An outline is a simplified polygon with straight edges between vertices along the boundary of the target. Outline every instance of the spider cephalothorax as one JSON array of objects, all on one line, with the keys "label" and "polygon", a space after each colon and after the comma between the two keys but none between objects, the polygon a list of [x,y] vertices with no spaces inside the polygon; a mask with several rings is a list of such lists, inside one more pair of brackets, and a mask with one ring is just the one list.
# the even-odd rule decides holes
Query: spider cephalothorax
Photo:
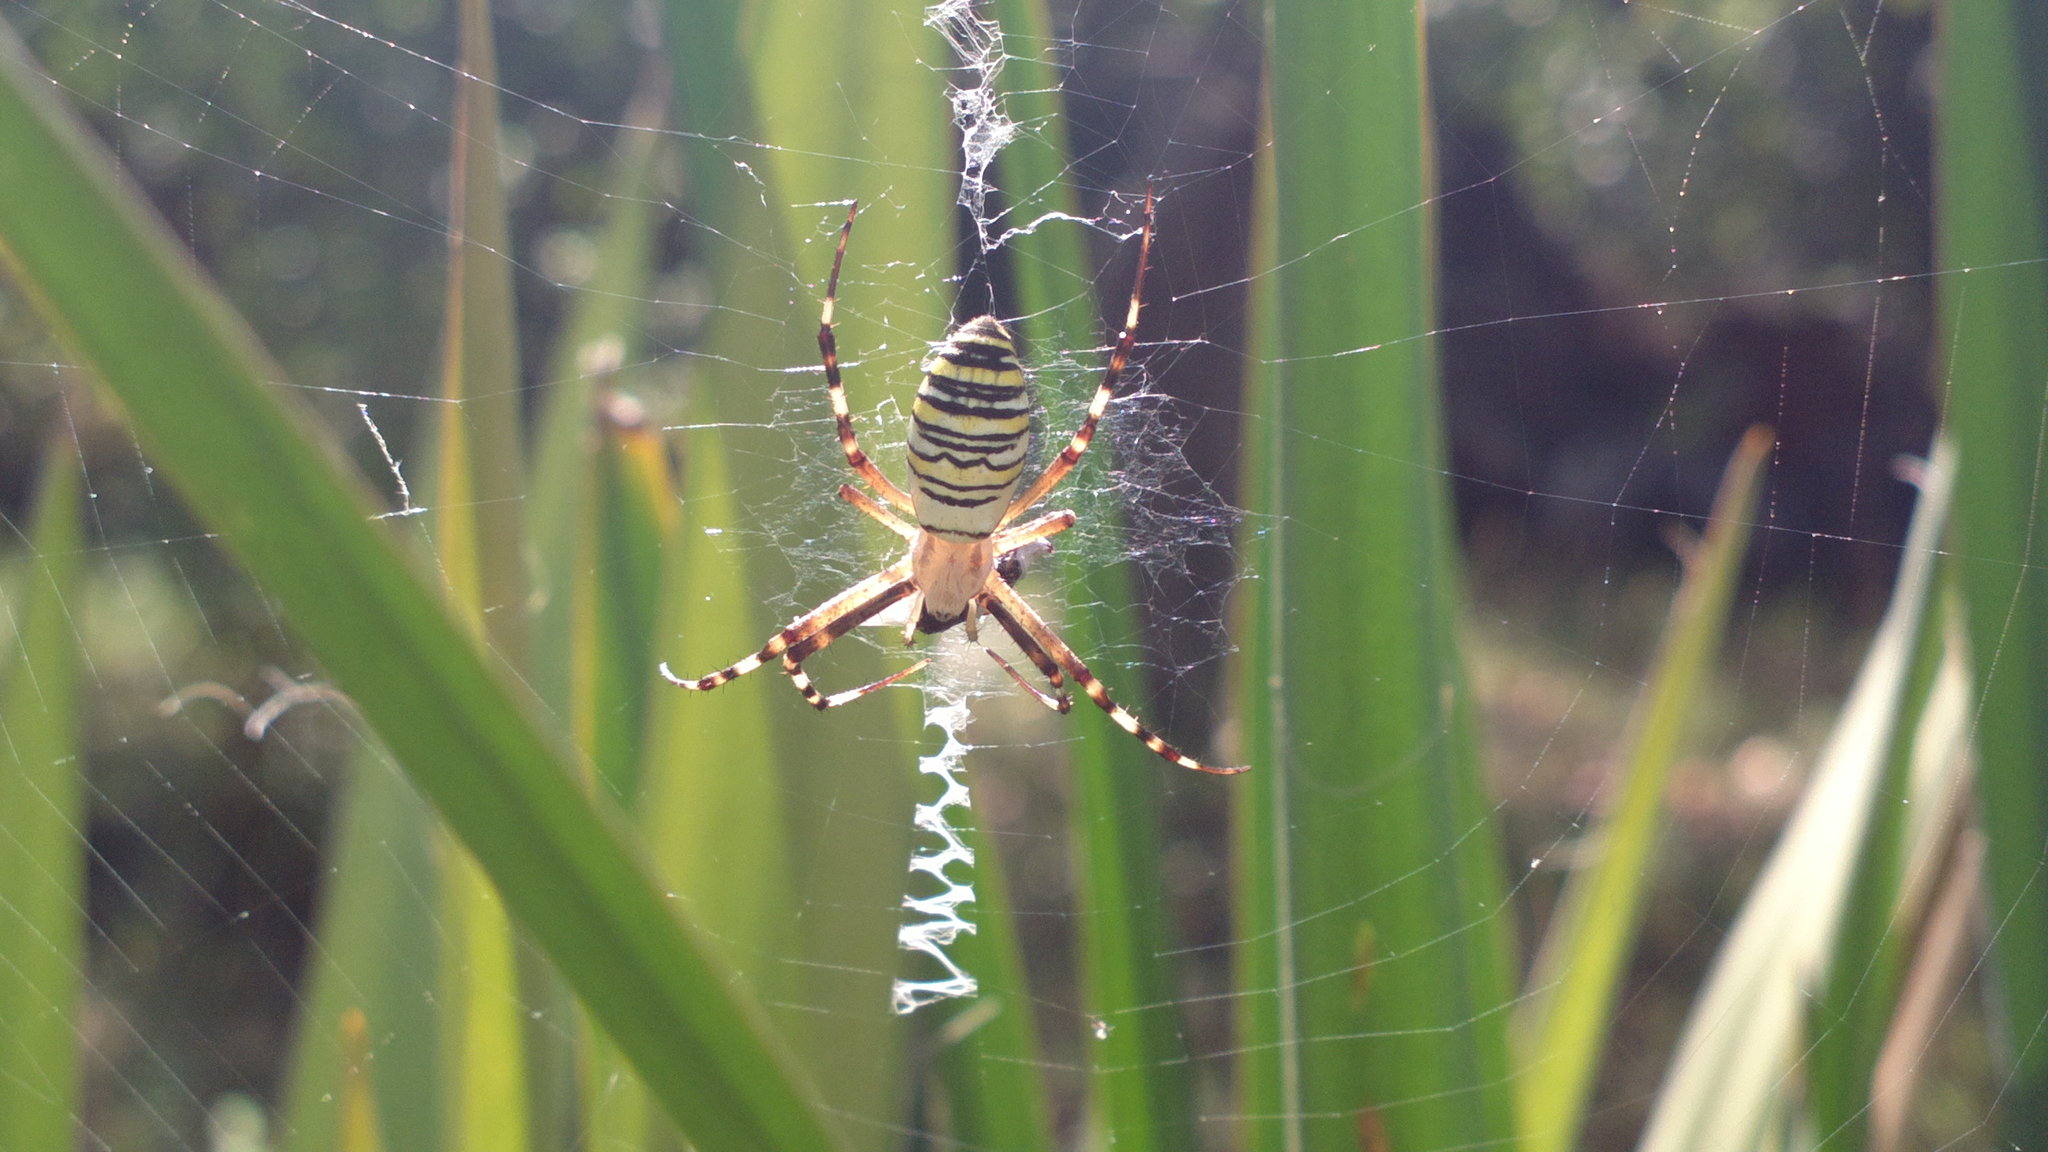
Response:
[{"label": "spider cephalothorax", "polygon": [[[857,208],[851,208],[841,232],[821,317],[818,340],[840,443],[850,466],[881,500],[850,485],[841,485],[840,496],[908,541],[906,556],[786,626],[754,655],[695,680],[676,677],[664,663],[660,673],[676,686],[701,691],[718,687],[777,658],[807,701],[821,710],[845,704],[901,680],[926,665],[924,659],[879,681],[829,696],[819,693],[800,664],[839,637],[903,601],[910,601],[904,641],[960,625],[977,643],[980,614],[992,617],[1052,686],[1051,694],[1036,688],[994,650],[983,648],[1013,679],[1049,707],[1064,714],[1072,703],[1064,685],[1069,675],[1113,721],[1163,758],[1186,768],[1224,775],[1245,769],[1204,765],[1166,743],[1115,702],[1081,660],[1011,586],[1031,559],[1051,549],[1047,539],[1076,523],[1073,511],[1048,512],[1013,528],[1010,522],[1036,505],[1067,476],[1087,448],[1134,346],[1153,222],[1153,202],[1148,191],[1136,277],[1122,330],[1083,423],[1057,457],[1020,497],[1017,493],[1029,439],[1030,395],[1011,332],[994,316],[977,317],[955,328],[925,363],[906,446],[912,483],[908,492],[882,473],[858,444],[839,371],[833,322],[839,274]],[[910,514],[908,522],[883,503]]]}]

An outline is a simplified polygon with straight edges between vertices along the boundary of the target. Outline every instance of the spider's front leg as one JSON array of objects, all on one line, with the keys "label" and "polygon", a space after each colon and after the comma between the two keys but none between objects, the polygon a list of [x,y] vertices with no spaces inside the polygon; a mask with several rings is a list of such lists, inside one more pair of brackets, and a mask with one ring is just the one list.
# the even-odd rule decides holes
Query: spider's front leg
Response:
[{"label": "spider's front leg", "polygon": [[828,394],[835,419],[838,438],[849,466],[885,500],[905,510],[913,509],[911,497],[876,466],[861,447],[854,429],[839,370],[834,330],[836,295],[846,245],[853,226],[858,207],[857,202],[851,205],[840,235],[821,315],[817,340],[826,377]]},{"label": "spider's front leg", "polygon": [[1083,422],[1060,453],[1027,491],[1013,500],[1000,521],[1004,525],[1042,500],[1067,476],[1089,446],[1097,426],[1104,415],[1135,345],[1154,222],[1154,200],[1152,191],[1148,186],[1145,204],[1145,220],[1141,236],[1137,268],[1124,322],[1098,388],[1092,399]]}]

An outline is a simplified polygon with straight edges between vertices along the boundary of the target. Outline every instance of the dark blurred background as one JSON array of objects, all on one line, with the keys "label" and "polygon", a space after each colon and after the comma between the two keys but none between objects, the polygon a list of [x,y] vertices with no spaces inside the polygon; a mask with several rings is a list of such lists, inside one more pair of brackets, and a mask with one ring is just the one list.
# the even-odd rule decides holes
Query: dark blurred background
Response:
[{"label": "dark blurred background", "polygon": [[[1859,1],[1805,7],[1732,0],[1695,20],[1608,0],[1433,0],[1429,16],[1438,128],[1439,324],[1454,486],[1475,603],[1474,651],[1517,852],[1554,841],[1584,806],[1676,576],[1667,531],[1703,514],[1734,440],[1758,421],[1779,429],[1726,731],[1779,734],[1704,754],[1762,762],[1760,790],[1713,793],[1680,813],[1692,855],[1645,952],[1679,981],[1701,961],[1678,946],[1732,902],[1786,797],[1786,766],[1828,715],[1886,594],[1913,491],[1893,475],[1894,458],[1925,451],[1933,425],[1925,3]],[[152,659],[122,654],[135,636],[97,636],[90,756],[98,1017],[90,1037],[107,1077],[163,1088],[171,1114],[227,1091],[274,1094],[341,735],[286,719],[264,744],[242,740],[232,715],[181,727],[150,721],[167,665],[181,684],[217,680],[259,696],[258,668],[298,666],[282,625],[150,476],[115,418],[44,366],[57,358],[17,298],[0,298],[0,511],[19,521],[49,432],[68,423],[87,454],[101,560],[119,575],[93,586],[146,620]],[[452,16],[429,0],[347,0],[323,6],[335,24],[271,5],[49,0],[1,9],[368,471],[386,473],[353,408],[361,394],[430,392],[441,318],[444,193]],[[1181,398],[1191,483],[1236,492],[1251,196],[1260,143],[1258,14],[1251,6],[1080,0],[1056,9],[1073,68],[1064,91],[1083,199],[1155,182],[1164,190],[1146,324],[1153,387]],[[496,5],[526,380],[534,392],[603,203],[604,174],[654,34],[652,18],[629,3],[516,0]],[[1161,726],[1211,700],[1233,556],[1199,548],[1149,588]],[[661,290],[687,284],[693,253],[674,227],[659,258]],[[378,409],[383,432],[405,454],[415,404]],[[1602,1114],[1594,1145],[1628,1137],[1637,1116],[1625,1105]],[[1607,1099],[1636,1099],[1649,1088],[1618,1058]],[[1559,706],[1558,682],[1591,680],[1606,702]],[[1637,1002],[1627,1028],[1669,1027],[1653,1000]],[[657,347],[684,343],[657,305],[648,322]],[[1181,835],[1216,836],[1215,814],[1193,812]],[[688,211],[687,171],[671,194]]]}]

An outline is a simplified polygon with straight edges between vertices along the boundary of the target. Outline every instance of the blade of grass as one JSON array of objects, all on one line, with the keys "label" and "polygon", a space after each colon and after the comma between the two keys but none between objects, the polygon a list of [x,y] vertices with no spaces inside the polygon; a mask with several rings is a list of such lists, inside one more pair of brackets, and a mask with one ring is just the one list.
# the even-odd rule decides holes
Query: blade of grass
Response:
[{"label": "blade of grass", "polygon": [[[916,4],[885,0],[818,6],[785,1],[748,8],[744,34],[719,4],[670,4],[686,128],[710,139],[772,142],[692,169],[693,208],[719,245],[708,261],[719,303],[697,348],[708,366],[691,400],[699,438],[727,436],[723,428],[788,422],[775,391],[789,386],[783,368],[815,366],[817,309],[843,202],[858,197],[865,206],[847,259],[836,328],[852,406],[867,452],[895,468],[903,433],[868,416],[881,396],[908,397],[904,375],[889,375],[944,332],[946,302],[932,294],[951,253],[949,107],[931,62],[945,57]],[[766,785],[778,789],[794,903],[783,921],[795,929],[779,999],[802,1008],[781,1018],[837,1111],[871,1120],[852,1133],[867,1146],[882,1147],[906,1104],[901,1055],[905,1029],[884,1008],[900,956],[896,944],[917,783],[913,693],[885,692],[855,707],[817,715],[771,673],[768,681],[727,687],[728,699],[679,701],[703,724],[741,692],[773,720],[778,761]],[[753,616],[766,590],[793,587],[807,573],[766,547],[740,558],[751,579],[689,591]],[[883,674],[884,660],[866,644],[836,645],[816,669],[832,683],[858,683]],[[733,500],[733,517],[702,525],[731,528],[766,510],[812,538],[858,514],[837,504],[813,514],[749,507]],[[787,463],[729,453],[730,494],[786,481]],[[828,424],[815,423],[815,438],[793,442],[829,461],[837,455]],[[900,543],[871,531],[874,569],[896,556]],[[707,665],[714,668],[759,645],[776,620]],[[815,380],[806,417],[826,414],[823,381]],[[692,478],[685,493],[693,506],[707,492]],[[729,772],[723,764],[701,763],[702,772]]]},{"label": "blade of grass", "polygon": [[[664,472],[657,471],[658,492],[646,490],[628,475],[619,438],[653,439],[644,428],[619,425],[642,420],[639,406],[618,390],[630,376],[641,375],[653,253],[658,250],[659,178],[670,149],[660,127],[668,94],[665,69],[651,52],[642,60],[641,79],[620,129],[614,164],[602,186],[604,217],[594,242],[593,272],[577,294],[554,348],[524,507],[535,589],[533,684],[557,715],[563,715],[589,774],[590,789],[637,810],[660,604],[661,548],[676,500]],[[607,1037],[585,1019],[576,1049],[581,1100],[569,1112],[578,1130],[550,1143],[597,1148],[638,1146],[651,1120],[645,1088]]]},{"label": "blade of grass", "polygon": [[[1169,769],[1126,734],[1090,714],[1071,718],[1076,730],[1072,748],[1073,791],[1069,814],[1078,902],[1081,909],[1080,970],[1089,1072],[1090,1118],[1098,1139],[1136,1150],[1182,1148],[1194,1141],[1192,1063],[1176,994],[1173,942],[1160,869],[1159,809]],[[1051,225],[1016,241],[1020,309],[1039,323],[1048,346],[1069,349],[1106,345],[1097,329],[1096,296],[1084,288],[1096,279],[1077,232]],[[1138,647],[1133,573],[1122,563],[1100,568],[1076,554],[1060,562],[1083,610],[1065,612],[1061,628],[1080,653],[1130,651]],[[1068,212],[1071,198],[1041,148],[1026,147],[1013,173],[1030,192],[1023,204],[1028,212]],[[1110,452],[1099,449],[1084,456],[1067,483],[1080,489],[1109,485]],[[1079,414],[1098,381],[1084,373],[1071,378],[1073,393],[1047,406],[1052,413]],[[1108,674],[1114,690],[1128,699],[1139,685]],[[1127,286],[1136,264],[1132,250],[1128,273],[1113,282]],[[1126,288],[1110,289],[1120,305],[1128,298]]]},{"label": "blade of grass", "polygon": [[204,286],[162,224],[150,217],[9,32],[0,32],[0,210],[0,251],[15,284],[67,347],[122,403],[140,444],[270,596],[488,871],[507,901],[699,1147],[707,1149],[829,1148],[835,1145],[743,986],[710,959],[706,944],[661,897],[612,816],[590,804],[529,711],[489,669],[377,523],[366,495],[274,390],[281,375],[228,307]]},{"label": "blade of grass", "polygon": [[[1939,39],[1943,84],[1937,106],[1938,267],[1952,272],[1937,281],[1947,361],[1940,380],[1943,410],[1963,458],[1957,498],[1957,539],[1965,561],[1960,570],[1981,694],[1975,739],[1981,756],[1980,791],[1988,850],[1990,918],[2000,927],[1991,952],[2009,1039],[2035,1037],[2048,1007],[2048,888],[2040,883],[2040,850],[2048,836],[2048,657],[2048,583],[2041,564],[2042,509],[2048,506],[2048,466],[2041,427],[2048,387],[2048,140],[2048,7],[2025,0],[1982,0],[1943,7]],[[2048,1046],[2034,1041],[2014,1052],[1997,1125],[2009,1139],[2024,1146],[2048,1129]]]},{"label": "blade of grass", "polygon": [[[1913,674],[1916,643],[1929,602],[1954,478],[1955,453],[1937,447],[1905,545],[1894,595],[1800,804],[1780,837],[1694,1002],[1640,1146],[1641,1152],[1689,1152],[1703,1148],[1746,1148],[1767,1144],[1791,1122],[1786,1089],[1808,1023],[1806,1004],[1833,942],[1878,783],[1894,743],[1912,738],[1900,729],[1902,693]],[[1947,776],[1916,772],[1910,806],[1938,812],[1957,784],[1953,774],[1962,757],[1951,755],[1942,760]]]},{"label": "blade of grass", "polygon": [[1433,198],[1420,14],[1414,7],[1333,2],[1274,5],[1268,13],[1271,253],[1256,289],[1276,294],[1257,308],[1253,346],[1273,351],[1249,426],[1264,429],[1251,512],[1263,529],[1246,546],[1260,577],[1246,610],[1249,668],[1243,682],[1249,787],[1237,790],[1240,1087],[1247,1149],[1351,1149],[1380,1139],[1397,1148],[1477,1147],[1506,1141],[1512,1132],[1504,1010],[1512,998],[1498,848],[1479,774],[1470,701],[1457,644],[1462,592],[1454,558],[1434,341]]},{"label": "blade of grass", "polygon": [[[595,769],[593,781],[599,793],[622,797],[638,814],[646,815],[643,754],[658,746],[648,723],[650,692],[660,690],[647,675],[661,618],[663,562],[662,546],[675,531],[677,520],[666,443],[646,427],[607,420],[599,442],[592,516],[596,531],[577,533],[589,566],[574,583],[579,625],[569,647],[576,669],[574,722],[585,732]],[[659,1121],[644,1085],[609,1038],[590,1028],[581,1071],[584,1146],[636,1148]]]},{"label": "blade of grass", "polygon": [[[1044,5],[1036,0],[996,0],[995,11],[1005,34],[1004,111],[1016,123],[1032,126],[1000,153],[1001,194],[1012,226],[1023,227],[1040,220],[1044,223],[1009,239],[1016,299],[1008,304],[1019,316],[1028,351],[1033,339],[1050,348],[1077,348],[1098,335],[1097,298],[1086,289],[1094,277],[1082,226],[1062,222],[1083,212],[1070,177],[1071,166],[1066,117],[1061,99],[1066,78],[1045,55],[1058,42],[1049,26]],[[1062,397],[1073,406],[1086,405],[1087,395]]]},{"label": "blade of grass", "polygon": [[1885,1113],[1872,1106],[1876,1071],[1892,1024],[1926,896],[1911,881],[1924,879],[1934,868],[1915,854],[1930,840],[1945,844],[1954,838],[1914,826],[1915,808],[1898,800],[1913,793],[1912,773],[1918,744],[1940,725],[1933,690],[1957,637],[1953,634],[1954,612],[1926,611],[1921,618],[1898,701],[1898,717],[1880,773],[1868,797],[1871,807],[1848,885],[1840,928],[1824,959],[1827,968],[1809,1018],[1806,1091],[1816,1149],[1852,1150],[1872,1147],[1872,1124]]},{"label": "blade of grass", "polygon": [[[659,602],[659,531],[646,522],[651,506],[614,503],[623,494],[605,486],[617,464],[607,420],[627,365],[638,365],[647,352],[644,325],[653,253],[658,249],[658,176],[669,154],[661,128],[667,93],[665,71],[650,58],[626,116],[613,169],[605,182],[605,217],[595,244],[594,273],[577,296],[554,350],[526,499],[527,533],[535,558],[538,648],[558,657],[535,663],[535,686],[557,711],[570,718],[571,731],[602,785],[615,796],[632,798],[636,790],[650,670],[656,662],[654,609]],[[675,499],[664,482],[661,496]]]},{"label": "blade of grass", "polygon": [[[908,768],[866,755],[894,718],[886,701],[817,716],[771,672],[709,698],[655,684],[647,815],[676,891],[694,904],[705,900],[713,931],[731,940],[735,962],[753,965],[770,1001],[799,1007],[777,1017],[837,1113],[865,1117],[899,1115],[900,1037],[887,1023],[888,975],[893,971],[894,909],[907,852]],[[767,589],[791,587],[796,571],[770,548],[735,548],[735,531],[752,519],[739,493],[776,479],[776,462],[732,456],[726,429],[772,426],[779,417],[775,365],[805,365],[815,359],[813,304],[792,297],[783,169],[747,148],[708,146],[685,151],[693,242],[717,304],[696,342],[683,423],[700,429],[683,440],[683,522],[667,546],[662,656],[677,672],[695,675],[753,650],[778,625],[761,607]],[[681,128],[706,141],[769,139],[756,91],[779,80],[826,79],[846,65],[837,49],[821,69],[816,36],[797,46],[742,41],[737,10],[727,4],[673,0],[667,5]],[[833,648],[834,664],[850,680],[878,667],[856,644]],[[668,847],[675,830],[702,827],[732,820],[716,837]],[[757,9],[748,18],[756,32],[779,17]],[[830,264],[819,245],[811,250],[819,277]],[[844,108],[841,98],[820,96],[818,107]],[[811,210],[808,233],[831,214]],[[884,1125],[867,1125],[863,1138],[877,1141]],[[793,955],[805,963],[770,963]]]},{"label": "blade of grass", "polygon": [[[647,784],[643,803],[656,861],[698,918],[721,942],[724,953],[774,995],[789,994],[771,961],[792,947],[793,896],[786,811],[772,746],[760,742],[773,723],[766,690],[781,687],[771,681],[749,685],[714,702],[654,679],[648,747],[653,757],[675,756],[668,764],[652,759],[641,768]],[[731,557],[706,530],[738,521],[725,451],[713,437],[694,440],[683,464],[681,483],[693,495],[662,545],[664,600],[656,634],[668,639],[662,649],[673,668],[713,668],[760,644],[762,638],[747,612],[732,605],[746,595]]]},{"label": "blade of grass", "polygon": [[[1190,1062],[1170,958],[1175,951],[1167,921],[1161,871],[1158,819],[1163,773],[1173,771],[1117,729],[1122,742],[1109,741],[1107,731],[1083,736],[1074,753],[1075,784],[1071,818],[1079,901],[1089,923],[1081,938],[1084,1005],[1093,1035],[1087,1039],[1093,1116],[1100,1139],[1121,1149],[1180,1149],[1196,1144]],[[1136,642],[1126,614],[1106,606],[1088,614],[1086,637],[1101,652],[1113,641]],[[1088,583],[1090,599],[1100,605],[1129,604],[1130,581],[1119,568]],[[1093,593],[1105,584],[1124,596],[1120,602]]]},{"label": "blade of grass", "polygon": [[497,175],[500,156],[495,59],[486,0],[460,0],[461,66],[457,71],[450,187],[449,253],[441,389],[446,404],[439,428],[437,513],[434,530],[436,558],[454,602],[498,658],[517,668],[524,662],[527,591],[521,564],[521,502],[526,482],[520,411],[521,402],[503,186]]},{"label": "blade of grass", "polygon": [[[1254,767],[1254,776],[1232,801],[1233,936],[1257,944],[1235,948],[1232,963],[1235,1038],[1247,1055],[1240,1059],[1238,1107],[1247,1116],[1279,1117],[1301,1113],[1300,1047],[1280,1039],[1300,1036],[1299,1005],[1284,983],[1298,967],[1288,926],[1292,918],[1291,872],[1281,851],[1292,823],[1290,791],[1270,767],[1263,775]],[[1284,489],[1284,426],[1279,423],[1280,296],[1276,276],[1256,277],[1246,301],[1253,358],[1246,375],[1246,428],[1260,433],[1247,438],[1244,501],[1248,508],[1275,508]],[[1235,634],[1245,638],[1245,660],[1233,681],[1240,697],[1246,751],[1286,745],[1284,699],[1275,661],[1284,618],[1276,598],[1256,595],[1237,600]],[[1276,166],[1265,162],[1255,175],[1249,268],[1277,268]],[[1277,521],[1241,542],[1249,564],[1269,582],[1283,577],[1285,522]],[[1263,1131],[1247,1131],[1247,1148],[1287,1147],[1290,1134],[1277,1123]],[[1267,100],[1259,139],[1271,139],[1271,100]],[[1264,1052],[1245,1046],[1254,1038],[1269,1038],[1277,1046]]]},{"label": "blade of grass", "polygon": [[[461,0],[457,7],[460,38],[450,176],[449,258],[445,297],[440,421],[434,484],[434,548],[452,606],[496,659],[524,668],[527,599],[519,544],[525,472],[503,188],[498,176],[499,138],[495,55],[486,0]],[[450,836],[437,854],[441,924],[438,997],[450,1023],[440,1048],[446,1146],[455,1152],[517,1152],[531,1146],[540,1094],[530,1089],[525,1005],[540,1002],[546,991],[523,992],[510,917],[481,869]]]},{"label": "blade of grass", "polygon": [[[689,373],[676,424],[702,430],[679,438],[682,473],[677,492],[653,497],[680,514],[665,530],[656,647],[659,658],[684,675],[720,666],[757,647],[774,626],[759,605],[759,590],[791,578],[761,550],[729,547],[725,533],[746,521],[727,457],[726,428],[770,424],[775,414],[771,385],[743,366],[768,361],[793,344],[775,318],[787,307],[787,284],[769,273],[777,269],[775,235],[753,202],[768,199],[750,150],[710,142],[761,139],[751,96],[752,53],[740,42],[739,9],[723,3],[672,0],[663,6],[673,67],[676,124],[701,145],[678,148],[691,195],[685,239],[716,293],[702,331],[678,368]],[[806,719],[775,710],[774,683],[737,684],[715,700],[678,690],[649,674],[648,740],[641,761],[641,814],[664,879],[771,1003],[802,1003],[800,966],[767,963],[769,957],[795,952],[792,936],[803,909],[796,881],[801,846],[793,832],[787,769]],[[792,1027],[792,1046],[803,1063],[825,1079],[830,1074]]]},{"label": "blade of grass", "polygon": [[450,837],[440,839],[436,867],[440,896],[438,919],[442,929],[438,989],[446,1027],[440,1050],[439,1080],[445,1097],[443,1147],[468,1152],[529,1148],[531,1124],[523,1027],[524,1016],[510,918],[480,865]]},{"label": "blade of grass", "polygon": [[1041,1058],[1033,1015],[1035,1003],[1023,966],[1002,864],[995,842],[980,825],[960,829],[963,842],[976,854],[971,881],[976,895],[969,916],[977,931],[956,939],[950,955],[980,982],[978,995],[947,1014],[937,1034],[940,1073],[946,1083],[951,1136],[962,1146],[1001,1152],[1028,1152],[1055,1147],[1050,1110],[1038,1064]]},{"label": "blade of grass", "polygon": [[[430,809],[382,748],[367,740],[355,751],[327,836],[329,873],[316,910],[313,947],[302,983],[308,988],[298,1019],[282,1108],[281,1147],[290,1152],[349,1152],[342,1132],[356,1121],[346,1110],[357,1080],[373,1092],[380,1139],[391,1152],[434,1152],[440,1148],[442,1129],[437,1053],[444,1016],[436,1001],[433,973],[437,962],[432,852],[435,832]],[[373,1040],[374,1067],[352,1071],[343,1022],[351,1012],[360,1015]]]},{"label": "blade of grass", "polygon": [[1773,441],[1768,430],[1758,427],[1744,436],[1726,468],[1704,536],[1685,562],[1685,575],[1622,746],[1619,801],[1589,839],[1597,848],[1589,864],[1572,873],[1539,952],[1517,1020],[1519,1068],[1515,1084],[1524,1152],[1562,1152],[1576,1146],[1612,1016],[1613,1000],[1636,937],[1658,842],[1666,783],[1684,745],[1688,719],[1714,669],[1733,592],[1747,548],[1759,481]]},{"label": "blade of grass", "polygon": [[76,1118],[83,1109],[77,1055],[76,1007],[84,964],[84,812],[77,701],[78,641],[67,605],[75,598],[80,555],[78,457],[68,441],[54,441],[44,460],[26,562],[18,566],[0,604],[14,632],[0,649],[12,658],[0,663],[0,1148],[64,1148],[73,1145]]}]

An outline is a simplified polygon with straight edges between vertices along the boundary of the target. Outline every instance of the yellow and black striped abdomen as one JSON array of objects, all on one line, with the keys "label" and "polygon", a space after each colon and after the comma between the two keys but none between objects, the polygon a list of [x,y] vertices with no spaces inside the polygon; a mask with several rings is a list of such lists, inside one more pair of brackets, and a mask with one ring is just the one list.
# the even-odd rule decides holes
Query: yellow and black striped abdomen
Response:
[{"label": "yellow and black striped abdomen", "polygon": [[1026,384],[1009,331],[992,316],[982,316],[957,327],[923,367],[927,373],[916,394],[908,443],[912,496],[917,520],[926,531],[955,540],[983,539],[992,534],[1015,493],[1027,448],[1031,405]]}]

